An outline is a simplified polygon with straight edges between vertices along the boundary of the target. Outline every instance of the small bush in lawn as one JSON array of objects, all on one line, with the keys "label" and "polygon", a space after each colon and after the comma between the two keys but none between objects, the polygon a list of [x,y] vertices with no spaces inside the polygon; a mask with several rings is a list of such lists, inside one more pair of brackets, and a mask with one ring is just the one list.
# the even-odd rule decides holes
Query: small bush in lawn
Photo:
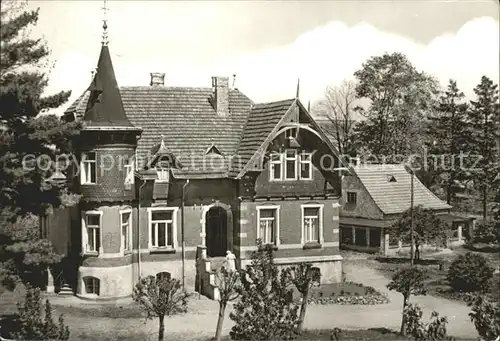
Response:
[{"label": "small bush in lawn", "polygon": [[467,305],[471,308],[471,312],[469,315],[477,330],[479,335],[486,341],[494,340],[500,336],[500,304],[496,304],[479,295],[478,295],[468,297]]},{"label": "small bush in lawn", "polygon": [[446,317],[440,317],[436,311],[433,311],[431,315],[431,321],[427,324],[423,324],[422,319],[423,313],[421,309],[418,305],[409,304],[405,307],[404,314],[405,318],[404,318],[406,326],[405,328],[408,335],[412,336],[416,341],[450,341],[455,339],[447,335],[447,330],[446,326],[448,322]]},{"label": "small bush in lawn", "polygon": [[494,270],[493,268],[489,266],[488,261],[484,256],[469,252],[467,254],[458,256],[451,265],[448,271],[447,278],[448,281],[453,290],[457,292],[471,292],[488,291],[490,285],[490,281],[493,276]]},{"label": "small bush in lawn", "polygon": [[62,314],[59,318],[57,323],[53,320],[52,313],[52,307],[49,301],[47,299],[45,302],[44,312],[42,312],[42,302],[40,290],[39,288],[26,287],[25,301],[22,304],[18,302],[20,332],[14,334],[13,338],[20,340],[56,340],[60,341],[69,339],[70,332],[68,327],[64,325],[64,320]]}]

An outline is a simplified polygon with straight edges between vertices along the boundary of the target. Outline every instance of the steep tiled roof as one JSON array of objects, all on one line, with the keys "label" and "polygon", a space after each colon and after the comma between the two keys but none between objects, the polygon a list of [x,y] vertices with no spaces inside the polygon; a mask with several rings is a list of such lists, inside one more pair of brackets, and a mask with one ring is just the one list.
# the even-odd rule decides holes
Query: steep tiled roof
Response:
[{"label": "steep tiled roof", "polygon": [[[252,103],[246,96],[236,89],[229,91],[229,107],[230,115],[219,117],[209,101],[212,92],[212,88],[201,88],[137,86],[135,87],[120,87],[121,95],[125,112],[132,125],[143,128],[142,135],[138,143],[137,154],[140,163],[145,162],[153,146],[158,144],[163,134],[166,146],[175,156],[184,167],[179,170],[174,170],[174,175],[179,176],[210,178],[227,177],[231,158],[236,155],[244,127],[247,121]],[[84,96],[75,102],[65,113],[80,116],[85,109],[84,104],[89,95],[88,91]],[[217,154],[212,163],[206,153],[207,149],[213,144],[223,155],[224,161]]]},{"label": "steep tiled roof", "polygon": [[[394,214],[401,213],[410,208],[411,198],[411,175],[408,173],[403,165],[361,165],[353,168],[356,174],[380,209],[386,214]],[[414,206],[422,205],[425,208],[436,210],[450,209],[452,207],[437,197],[414,176]],[[393,177],[397,181],[388,181]]]},{"label": "steep tiled roof", "polygon": [[103,45],[101,49],[96,72],[88,90],[90,94],[85,104],[86,108],[83,119],[87,127],[113,127],[111,128],[126,127],[131,128],[132,125],[126,115],[123,107],[122,100],[116,79],[110,55],[109,49],[107,45]]},{"label": "steep tiled roof", "polygon": [[238,155],[239,159],[235,159],[232,169],[232,175],[237,175],[241,171],[240,166],[242,167],[247,164],[282,118],[294,103],[295,99],[288,99],[285,100],[274,102],[258,104],[254,105],[251,110],[238,149]]}]

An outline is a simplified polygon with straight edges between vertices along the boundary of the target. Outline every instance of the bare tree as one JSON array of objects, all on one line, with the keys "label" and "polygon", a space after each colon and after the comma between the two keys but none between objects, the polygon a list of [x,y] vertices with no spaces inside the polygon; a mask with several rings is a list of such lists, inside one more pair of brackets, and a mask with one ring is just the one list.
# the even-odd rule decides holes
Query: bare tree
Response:
[{"label": "bare tree", "polygon": [[239,296],[237,289],[238,285],[239,287],[240,279],[239,272],[234,270],[227,270],[224,266],[217,271],[216,276],[216,285],[219,290],[219,313],[217,325],[216,329],[215,340],[218,341],[221,339],[221,334],[223,323],[225,316],[225,312],[228,302],[236,300]]},{"label": "bare tree", "polygon": [[357,98],[356,97],[356,83],[353,81],[344,80],[339,86],[328,86],[325,92],[325,98],[319,105],[319,110],[325,114],[330,123],[330,127],[326,127],[327,132],[334,136],[340,154],[349,154],[353,152],[353,146],[352,135],[353,127],[355,122],[354,117]]}]

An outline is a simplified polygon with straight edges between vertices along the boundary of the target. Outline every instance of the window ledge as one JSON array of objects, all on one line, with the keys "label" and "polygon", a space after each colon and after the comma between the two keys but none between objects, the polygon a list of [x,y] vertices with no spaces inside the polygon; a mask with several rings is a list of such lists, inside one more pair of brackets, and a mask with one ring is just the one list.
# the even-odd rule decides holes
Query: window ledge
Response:
[{"label": "window ledge", "polygon": [[151,254],[171,254],[176,253],[176,250],[173,248],[153,248],[149,250],[150,255]]},{"label": "window ledge", "polygon": [[321,249],[323,245],[317,242],[308,242],[304,244],[303,247],[304,250],[313,249]]},{"label": "window ledge", "polygon": [[272,250],[274,251],[278,250],[278,246],[274,244],[266,243],[268,244],[262,244],[261,247],[262,250],[266,248],[267,246],[271,246]]},{"label": "window ledge", "polygon": [[96,183],[80,183],[80,185],[85,186],[94,186],[98,184]]},{"label": "window ledge", "polygon": [[90,257],[97,257],[99,256],[99,252],[84,251],[86,252],[81,252],[82,257],[83,256]]}]

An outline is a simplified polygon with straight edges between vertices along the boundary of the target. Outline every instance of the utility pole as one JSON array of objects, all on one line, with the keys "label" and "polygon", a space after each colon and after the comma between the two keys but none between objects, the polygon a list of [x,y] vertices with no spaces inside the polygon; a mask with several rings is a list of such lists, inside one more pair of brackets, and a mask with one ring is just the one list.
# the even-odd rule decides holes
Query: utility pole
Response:
[{"label": "utility pole", "polygon": [[410,256],[411,258],[410,263],[412,267],[414,264],[415,249],[414,248],[414,220],[413,216],[414,196],[414,177],[415,175],[413,170],[410,171],[411,177],[411,190],[410,188],[411,193],[410,214],[410,229],[411,247]]},{"label": "utility pole", "polygon": [[182,188],[181,205],[181,234],[182,262],[182,288],[184,292],[185,290],[185,234],[184,236],[185,226],[184,214],[185,204],[185,190],[188,184],[189,184],[189,180],[188,178]]}]

